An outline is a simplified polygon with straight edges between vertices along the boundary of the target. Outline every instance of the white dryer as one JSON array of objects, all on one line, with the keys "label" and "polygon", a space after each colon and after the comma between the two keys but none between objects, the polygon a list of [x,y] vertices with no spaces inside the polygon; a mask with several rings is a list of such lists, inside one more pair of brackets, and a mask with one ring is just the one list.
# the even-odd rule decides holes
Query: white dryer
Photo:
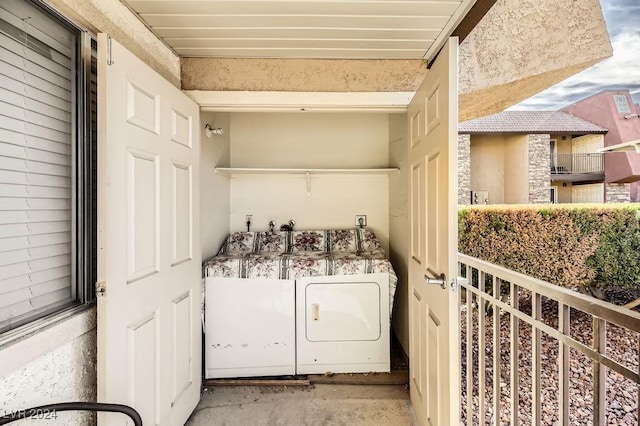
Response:
[{"label": "white dryer", "polygon": [[389,275],[385,273],[355,275],[310,277],[296,280],[296,334],[297,338],[296,369],[297,374],[385,372],[390,371],[389,328]]}]

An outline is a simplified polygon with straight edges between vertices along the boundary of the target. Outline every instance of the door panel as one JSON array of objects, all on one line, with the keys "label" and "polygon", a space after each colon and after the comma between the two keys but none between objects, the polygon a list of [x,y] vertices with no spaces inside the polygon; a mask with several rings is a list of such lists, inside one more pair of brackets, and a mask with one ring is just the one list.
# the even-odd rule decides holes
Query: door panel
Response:
[{"label": "door panel", "polygon": [[[409,262],[410,353],[411,398],[420,424],[445,425],[457,423],[459,418],[459,350],[457,292],[451,282],[456,279],[457,245],[457,39],[452,38],[442,50],[410,104],[408,112],[408,125],[410,150],[408,163],[412,165],[411,180],[411,258]],[[442,273],[445,278],[445,286],[427,284],[426,278],[439,279]]]},{"label": "door panel", "polygon": [[[102,34],[99,38],[98,70],[99,152],[98,227],[99,241],[98,280],[106,283],[106,294],[98,297],[98,401],[131,405],[139,411],[146,425],[183,425],[199,400],[201,371],[201,336],[200,305],[201,259],[199,238],[197,232],[199,224],[199,109],[196,104],[115,41]],[[127,424],[123,415],[104,413],[97,417],[100,425]],[[111,58],[108,64],[107,47],[110,43]]]}]

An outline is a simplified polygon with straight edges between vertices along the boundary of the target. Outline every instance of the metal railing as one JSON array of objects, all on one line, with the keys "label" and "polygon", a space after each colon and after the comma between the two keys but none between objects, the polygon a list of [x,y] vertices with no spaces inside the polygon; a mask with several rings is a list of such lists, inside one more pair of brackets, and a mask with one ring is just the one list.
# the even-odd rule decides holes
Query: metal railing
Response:
[{"label": "metal railing", "polygon": [[[461,282],[459,296],[461,335],[461,416],[462,424],[529,424],[533,425],[546,424],[570,425],[575,424],[640,424],[639,402],[640,371],[638,356],[640,349],[640,314],[463,254],[458,254],[459,273],[469,282]],[[620,351],[625,351],[626,357],[620,357]]]},{"label": "metal railing", "polygon": [[550,158],[551,174],[573,174],[588,173],[592,174],[597,173],[604,173],[604,157],[603,153],[582,153],[578,154],[551,154]]}]

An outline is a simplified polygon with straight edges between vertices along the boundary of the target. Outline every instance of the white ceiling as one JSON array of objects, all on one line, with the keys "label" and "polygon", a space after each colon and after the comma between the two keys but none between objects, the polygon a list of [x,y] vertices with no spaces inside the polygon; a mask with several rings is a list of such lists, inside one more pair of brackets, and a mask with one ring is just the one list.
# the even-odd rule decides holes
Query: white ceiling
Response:
[{"label": "white ceiling", "polygon": [[191,57],[310,58],[385,59],[431,59],[468,11],[476,0],[405,1],[401,0],[309,0],[304,1],[282,0],[202,0],[198,1],[184,0],[124,0],[152,30],[181,56]]}]

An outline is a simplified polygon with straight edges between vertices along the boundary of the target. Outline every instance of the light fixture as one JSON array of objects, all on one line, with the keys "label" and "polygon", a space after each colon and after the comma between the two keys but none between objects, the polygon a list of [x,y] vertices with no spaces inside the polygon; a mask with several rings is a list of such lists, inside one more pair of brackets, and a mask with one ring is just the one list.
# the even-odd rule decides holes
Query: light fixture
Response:
[{"label": "light fixture", "polygon": [[224,132],[222,128],[215,128],[208,124],[206,124],[205,127],[205,134],[207,138],[211,138],[213,134],[214,135],[222,135]]},{"label": "light fixture", "polygon": [[625,119],[628,120],[634,118],[639,118],[639,115],[635,113],[631,114],[629,114],[624,116]]}]

